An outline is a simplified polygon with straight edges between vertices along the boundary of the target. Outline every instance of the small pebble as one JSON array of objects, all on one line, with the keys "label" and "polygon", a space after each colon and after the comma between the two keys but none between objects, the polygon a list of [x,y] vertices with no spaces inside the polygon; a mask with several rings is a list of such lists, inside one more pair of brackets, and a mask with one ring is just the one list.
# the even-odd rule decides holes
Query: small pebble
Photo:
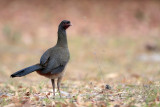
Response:
[{"label": "small pebble", "polygon": [[106,85],[105,89],[111,90],[111,86],[107,85]]}]

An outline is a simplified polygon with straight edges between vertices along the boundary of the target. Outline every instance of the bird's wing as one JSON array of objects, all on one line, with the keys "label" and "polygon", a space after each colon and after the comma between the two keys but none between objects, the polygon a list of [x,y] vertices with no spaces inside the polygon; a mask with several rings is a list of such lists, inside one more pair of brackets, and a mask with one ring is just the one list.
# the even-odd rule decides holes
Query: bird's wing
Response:
[{"label": "bird's wing", "polygon": [[50,57],[50,53],[48,49],[41,57],[40,61],[40,65],[45,66],[48,61]]},{"label": "bird's wing", "polygon": [[57,63],[56,59],[53,59],[51,57],[47,64],[45,68],[41,71],[41,73],[45,73],[44,74],[52,71],[52,70],[60,65],[61,64]]},{"label": "bird's wing", "polygon": [[52,74],[57,74],[63,71],[65,67],[65,65],[61,65],[59,66],[54,69],[53,70],[51,73]]},{"label": "bird's wing", "polygon": [[[41,72],[41,73],[45,73],[43,74],[51,72],[52,74],[53,74],[63,71],[64,68],[66,64],[67,63],[61,62],[61,63],[56,60],[57,59],[52,59],[52,57],[47,64],[47,65]],[[54,73],[52,73],[52,72],[53,72]]]},{"label": "bird's wing", "polygon": [[45,65],[43,70],[41,70],[41,73],[45,74],[51,72],[53,72],[53,73],[54,75],[54,70],[55,68],[55,72],[59,72],[63,70],[67,62],[62,60],[63,58],[60,57],[62,56],[60,51],[58,51],[58,48],[49,48],[51,49],[47,51],[43,54],[41,60],[42,58],[41,63]]}]

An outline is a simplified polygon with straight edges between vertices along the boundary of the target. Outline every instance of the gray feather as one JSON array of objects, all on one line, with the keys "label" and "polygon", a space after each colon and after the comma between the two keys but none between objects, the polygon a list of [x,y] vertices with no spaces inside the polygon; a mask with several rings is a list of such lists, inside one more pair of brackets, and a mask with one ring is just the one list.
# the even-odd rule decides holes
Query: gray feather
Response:
[{"label": "gray feather", "polygon": [[56,74],[60,73],[64,70],[65,66],[62,65],[54,69],[51,73],[52,74]]},{"label": "gray feather", "polygon": [[49,48],[42,56],[40,60],[40,64],[43,66],[45,66],[49,59],[50,55]]},{"label": "gray feather", "polygon": [[41,70],[42,68],[42,66],[38,64],[34,65],[33,65],[29,67],[23,69],[16,72],[11,75],[12,79],[14,77],[19,77],[24,76],[36,70]]}]

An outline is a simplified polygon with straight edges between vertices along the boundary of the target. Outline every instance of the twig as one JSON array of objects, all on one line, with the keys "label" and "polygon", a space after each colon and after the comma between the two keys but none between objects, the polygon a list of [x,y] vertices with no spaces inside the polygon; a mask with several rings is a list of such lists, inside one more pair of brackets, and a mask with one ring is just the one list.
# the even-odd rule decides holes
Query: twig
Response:
[{"label": "twig", "polygon": [[103,74],[100,62],[98,59],[98,55],[97,57],[96,52],[94,53],[97,64],[98,65],[99,71],[101,75],[101,80],[104,86],[105,86],[104,77],[103,79]]}]

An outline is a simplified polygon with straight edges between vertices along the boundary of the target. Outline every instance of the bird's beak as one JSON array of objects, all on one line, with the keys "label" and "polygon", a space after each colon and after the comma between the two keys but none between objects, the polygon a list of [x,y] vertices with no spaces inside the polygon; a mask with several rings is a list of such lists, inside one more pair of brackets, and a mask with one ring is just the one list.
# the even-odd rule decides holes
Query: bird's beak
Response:
[{"label": "bird's beak", "polygon": [[67,25],[72,26],[72,24],[70,23]]}]

